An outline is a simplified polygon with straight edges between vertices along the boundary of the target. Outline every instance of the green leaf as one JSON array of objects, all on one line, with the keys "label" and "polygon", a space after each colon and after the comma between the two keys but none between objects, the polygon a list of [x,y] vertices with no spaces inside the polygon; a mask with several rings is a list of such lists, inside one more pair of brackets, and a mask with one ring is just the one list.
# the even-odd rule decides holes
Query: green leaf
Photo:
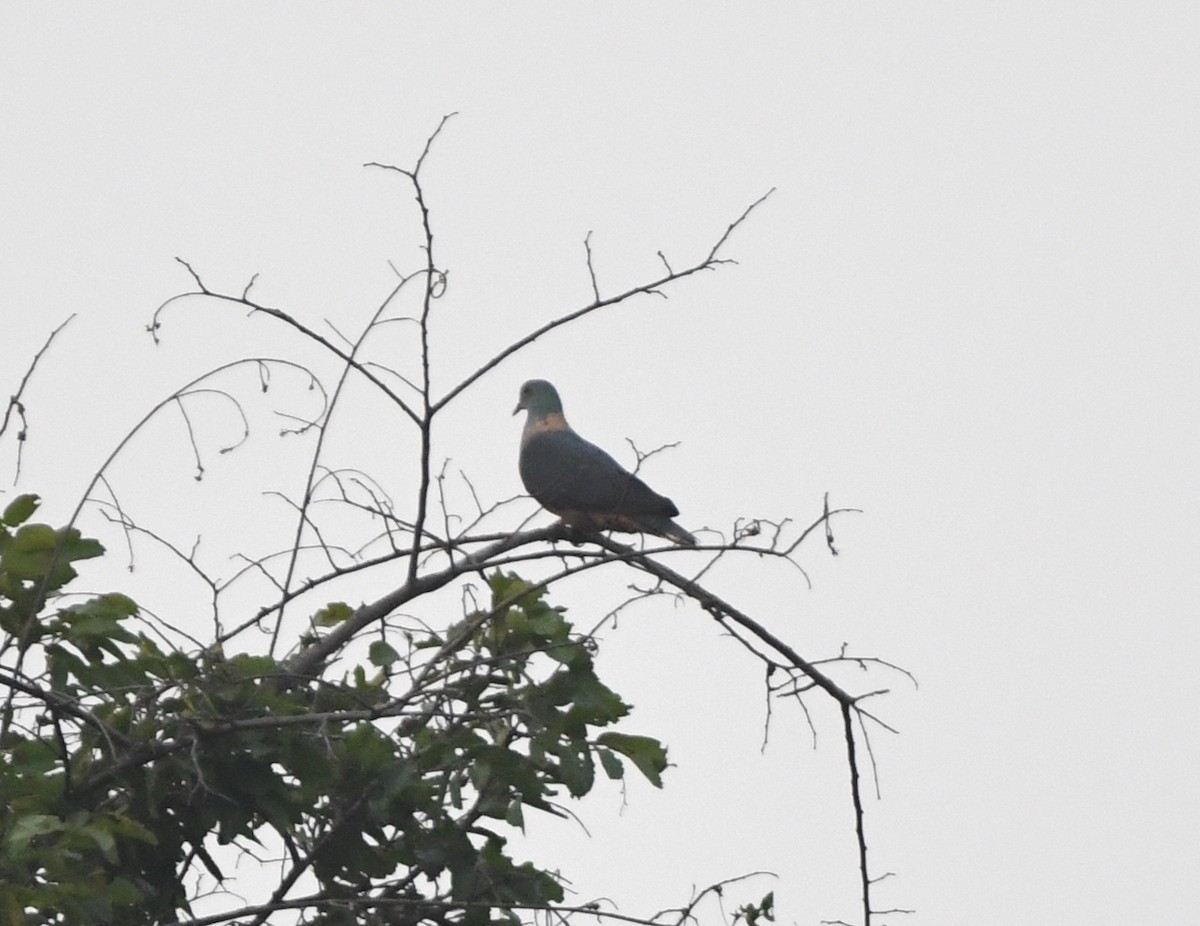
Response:
[{"label": "green leaf", "polygon": [[545,586],[537,587],[513,573],[503,574],[498,570],[487,580],[493,594],[493,607],[505,602],[514,603],[526,609],[546,595],[548,590]]},{"label": "green leaf", "polygon": [[31,814],[19,818],[9,829],[5,839],[5,848],[6,854],[17,855],[23,851],[35,837],[46,834],[61,831],[66,826],[58,816],[47,814]]},{"label": "green leaf", "polygon": [[58,544],[58,537],[53,528],[45,524],[32,524],[21,527],[5,546],[3,563],[5,571],[15,579],[32,581],[42,578],[53,564]]},{"label": "green leaf", "polygon": [[596,725],[605,725],[628,715],[630,708],[619,696],[599,680],[589,666],[586,670],[574,669],[570,672],[560,673],[553,678],[547,688],[556,688],[567,694],[573,703],[569,712],[572,717],[585,723]]},{"label": "green leaf", "polygon": [[346,735],[344,741],[344,754],[353,768],[355,779],[371,780],[379,769],[396,761],[394,749],[390,740],[370,723],[360,723]]},{"label": "green leaf", "polygon": [[59,765],[59,757],[56,751],[48,742],[38,739],[29,739],[21,742],[14,747],[11,743],[5,744],[11,751],[11,768],[21,775],[45,775]]},{"label": "green leaf", "polygon": [[116,863],[118,859],[115,839],[111,833],[103,827],[95,825],[89,825],[84,831],[87,837],[94,841],[100,849],[105,859],[111,863]]},{"label": "green leaf", "polygon": [[66,558],[71,561],[95,558],[103,555],[105,549],[99,541],[91,538],[83,538],[77,530],[71,528],[58,531],[63,539],[63,551]]},{"label": "green leaf", "polygon": [[331,627],[341,623],[350,618],[354,613],[347,603],[341,602],[333,602],[324,607],[314,615],[314,621],[317,626],[324,627]]},{"label": "green leaf", "polygon": [[372,664],[378,667],[386,667],[396,662],[401,658],[399,653],[388,642],[381,640],[377,640],[372,643],[369,648],[369,659]]},{"label": "green leaf", "polygon": [[618,756],[609,749],[598,750],[602,767],[609,778],[613,780],[621,780],[624,776],[624,765]]},{"label": "green leaf", "polygon": [[138,606],[132,599],[122,593],[108,593],[93,598],[81,604],[71,606],[67,611],[74,614],[104,616],[118,620],[135,615],[138,611]]},{"label": "green leaf", "polygon": [[571,743],[559,743],[552,750],[560,759],[559,771],[560,777],[573,797],[581,797],[589,792],[594,782],[594,767],[590,752],[584,744],[580,749]]},{"label": "green leaf", "polygon": [[140,901],[143,895],[132,883],[123,877],[117,877],[109,886],[109,892],[113,906],[130,906]]},{"label": "green leaf", "polygon": [[584,645],[577,643],[563,643],[565,644],[550,645],[545,651],[546,655],[557,662],[572,668],[587,668],[591,663],[591,657]]},{"label": "green leaf", "polygon": [[662,788],[661,774],[667,766],[666,748],[655,738],[606,731],[597,738],[597,742],[629,758],[655,787]]},{"label": "green leaf", "polygon": [[17,896],[18,888],[14,885],[7,885],[0,882],[0,912],[4,926],[24,926],[28,921],[23,910],[25,905]]},{"label": "green leaf", "polygon": [[34,494],[24,494],[13,500],[5,509],[0,519],[0,523],[12,527],[16,527],[25,522],[34,512],[40,504],[40,497]]},{"label": "green leaf", "polygon": [[2,550],[4,571],[12,579],[24,581],[40,581],[47,578],[47,588],[54,591],[76,576],[76,572],[69,564],[74,561],[100,556],[105,551],[98,541],[82,538],[78,530],[69,527],[58,531],[44,524],[25,524],[15,534],[5,539]]},{"label": "green leaf", "polygon": [[137,639],[133,634],[121,627],[117,618],[109,614],[98,613],[83,616],[70,624],[65,637],[76,645],[92,643],[98,644],[105,640],[116,640],[122,642],[132,642]]},{"label": "green leaf", "polygon": [[269,656],[261,656],[239,653],[230,658],[226,664],[242,679],[254,679],[275,677],[280,671],[278,661]]},{"label": "green leaf", "polygon": [[540,604],[525,608],[530,616],[530,627],[532,631],[544,637],[555,639],[565,639],[567,631],[570,625],[563,619],[561,610]]},{"label": "green leaf", "polygon": [[125,839],[131,839],[153,845],[157,845],[158,841],[156,835],[136,820],[124,815],[112,814],[105,819],[106,828],[118,836]]}]

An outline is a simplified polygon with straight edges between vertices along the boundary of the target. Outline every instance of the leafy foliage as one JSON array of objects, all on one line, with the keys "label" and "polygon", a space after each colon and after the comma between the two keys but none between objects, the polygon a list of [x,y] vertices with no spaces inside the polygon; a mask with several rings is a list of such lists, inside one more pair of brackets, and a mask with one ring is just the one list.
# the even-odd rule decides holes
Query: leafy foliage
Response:
[{"label": "leafy foliage", "polygon": [[[165,651],[141,630],[137,603],[116,592],[63,607],[60,591],[73,575],[70,561],[99,553],[97,542],[27,521],[37,500],[25,495],[6,510],[0,552],[6,646],[21,646],[37,671],[19,669],[8,681],[44,709],[35,717],[11,701],[4,719],[0,784],[6,799],[0,814],[0,923],[156,923],[190,911],[184,877],[198,864],[220,880],[214,845],[263,846],[273,835],[297,858],[330,901],[375,891],[377,898],[420,903],[418,920],[438,908],[443,921],[488,922],[497,903],[514,922],[511,906],[558,903],[563,889],[551,872],[511,857],[503,829],[522,826],[528,808],[560,815],[559,799],[586,795],[594,785],[596,760],[610,777],[622,777],[627,758],[658,786],[667,759],[657,740],[610,730],[630,709],[596,674],[591,643],[575,634],[562,609],[548,604],[545,589],[498,570],[488,578],[492,602],[443,633],[406,634],[406,640],[374,640],[364,662],[337,679],[292,675],[285,660],[242,653]],[[358,922],[354,908],[328,906],[312,923]],[[313,625],[334,627],[350,614],[345,604],[324,607]]]}]

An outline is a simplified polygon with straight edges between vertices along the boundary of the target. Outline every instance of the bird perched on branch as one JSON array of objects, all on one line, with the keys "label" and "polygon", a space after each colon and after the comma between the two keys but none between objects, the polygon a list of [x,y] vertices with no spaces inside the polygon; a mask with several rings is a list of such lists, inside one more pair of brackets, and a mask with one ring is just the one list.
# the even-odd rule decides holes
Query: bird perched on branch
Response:
[{"label": "bird perched on branch", "polygon": [[530,380],[523,384],[514,414],[524,409],[528,414],[522,435],[519,468],[524,487],[545,509],[560,517],[565,524],[584,531],[612,530],[654,534],[683,545],[696,545],[695,538],[671,519],[679,514],[673,501],[656,493],[604,451],[577,435],[564,418],[561,401],[555,387],[546,380]]}]

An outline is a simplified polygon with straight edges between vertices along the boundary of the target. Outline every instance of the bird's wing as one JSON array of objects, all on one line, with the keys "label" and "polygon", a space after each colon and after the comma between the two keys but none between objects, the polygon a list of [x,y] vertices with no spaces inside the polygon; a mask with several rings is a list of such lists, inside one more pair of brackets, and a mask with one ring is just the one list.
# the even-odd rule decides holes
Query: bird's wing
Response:
[{"label": "bird's wing", "polygon": [[523,444],[520,456],[520,473],[526,489],[547,509],[557,514],[568,511],[611,516],[658,515],[669,518],[679,514],[671,500],[656,493],[603,450],[580,437],[573,430],[546,430],[532,435]]}]

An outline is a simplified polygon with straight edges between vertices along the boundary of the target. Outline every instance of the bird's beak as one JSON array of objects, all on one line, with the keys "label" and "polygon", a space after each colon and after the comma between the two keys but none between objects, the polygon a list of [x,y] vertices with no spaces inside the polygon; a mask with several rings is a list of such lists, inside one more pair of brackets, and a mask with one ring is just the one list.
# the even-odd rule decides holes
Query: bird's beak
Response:
[{"label": "bird's beak", "polygon": [[519,402],[514,409],[512,414],[515,416],[518,412],[524,409],[525,407],[523,403]]}]

